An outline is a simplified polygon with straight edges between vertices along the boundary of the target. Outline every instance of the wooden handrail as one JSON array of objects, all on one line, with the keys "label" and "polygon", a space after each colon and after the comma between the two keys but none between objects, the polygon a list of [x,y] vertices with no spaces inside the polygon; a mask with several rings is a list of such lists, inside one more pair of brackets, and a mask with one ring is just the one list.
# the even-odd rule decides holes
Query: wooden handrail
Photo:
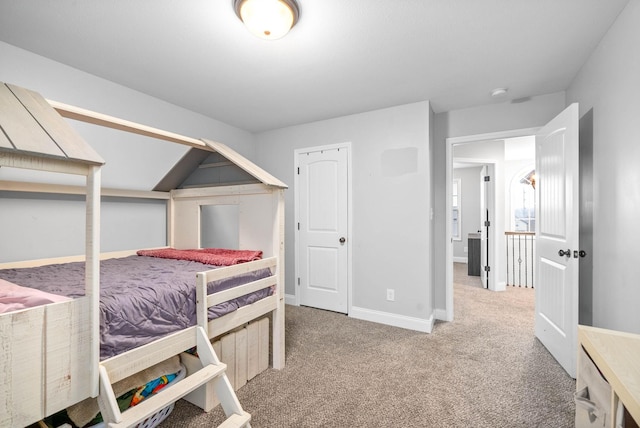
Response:
[{"label": "wooden handrail", "polygon": [[531,232],[513,231],[506,231],[504,232],[506,236],[520,235],[529,236],[535,236],[535,232]]}]

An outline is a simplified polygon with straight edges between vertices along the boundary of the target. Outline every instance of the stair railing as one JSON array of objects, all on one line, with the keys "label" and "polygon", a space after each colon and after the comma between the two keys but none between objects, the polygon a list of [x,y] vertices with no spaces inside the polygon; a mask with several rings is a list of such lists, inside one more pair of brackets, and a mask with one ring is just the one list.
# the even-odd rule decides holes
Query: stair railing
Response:
[{"label": "stair railing", "polygon": [[534,279],[535,267],[535,232],[527,232],[509,231],[505,233],[506,241],[507,263],[507,274],[506,281],[507,285],[529,288],[534,288],[535,283]]}]

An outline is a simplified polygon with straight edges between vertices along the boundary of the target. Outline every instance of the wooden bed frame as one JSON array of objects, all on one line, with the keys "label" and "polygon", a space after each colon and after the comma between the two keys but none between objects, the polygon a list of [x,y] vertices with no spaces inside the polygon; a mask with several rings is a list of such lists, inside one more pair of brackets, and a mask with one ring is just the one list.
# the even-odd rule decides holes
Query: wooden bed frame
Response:
[{"label": "wooden bed frame", "polygon": [[[85,297],[0,315],[0,373],[5,381],[0,383],[0,426],[26,426],[89,397],[97,397],[108,426],[131,426],[197,388],[215,390],[228,418],[224,426],[247,426],[250,416],[242,410],[225,373],[225,364],[221,364],[209,340],[268,314],[271,320],[272,365],[276,370],[284,367],[284,184],[224,145],[207,140],[198,140],[44,99],[39,94],[11,85],[0,85],[0,126],[9,140],[0,139],[0,166],[34,169],[87,176],[87,187],[0,181],[0,190],[87,195],[86,256],[81,256],[0,264],[0,269],[85,260],[87,273]],[[266,259],[200,273],[197,278],[198,325],[103,361],[99,362],[99,259],[124,256],[134,251],[99,254],[100,194],[113,196],[162,199],[167,200],[168,245],[175,248],[200,248],[200,207],[208,205],[240,205],[240,248],[261,249]],[[256,178],[256,184],[173,190],[169,192],[100,189],[100,158],[60,116],[199,148],[220,154]],[[162,393],[123,413],[117,409],[110,384],[179,353],[196,345],[202,368]],[[208,307],[262,288],[275,286],[273,295],[207,323],[206,314]],[[206,282],[266,267],[272,269],[272,276],[246,285],[206,296]],[[54,154],[44,145],[34,145],[34,135],[42,129],[58,147],[68,147],[73,156]],[[16,122],[21,122],[15,133],[10,128]],[[35,120],[36,126],[24,123]]]}]

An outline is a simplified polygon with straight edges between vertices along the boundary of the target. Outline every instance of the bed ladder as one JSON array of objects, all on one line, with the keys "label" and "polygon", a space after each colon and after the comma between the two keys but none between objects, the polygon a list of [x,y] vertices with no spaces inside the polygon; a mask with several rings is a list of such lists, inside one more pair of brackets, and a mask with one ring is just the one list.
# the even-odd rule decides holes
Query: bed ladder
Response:
[{"label": "bed ladder", "polygon": [[[231,385],[226,374],[226,364],[219,361],[203,328],[199,326],[194,326],[104,361],[100,363],[100,387],[98,402],[107,428],[122,428],[134,426],[209,381],[215,380],[214,390],[227,418],[218,428],[250,428],[251,415],[243,410]],[[162,361],[171,356],[176,355],[195,346],[203,368],[149,397],[137,405],[123,412],[119,410],[112,384],[124,378]]]}]

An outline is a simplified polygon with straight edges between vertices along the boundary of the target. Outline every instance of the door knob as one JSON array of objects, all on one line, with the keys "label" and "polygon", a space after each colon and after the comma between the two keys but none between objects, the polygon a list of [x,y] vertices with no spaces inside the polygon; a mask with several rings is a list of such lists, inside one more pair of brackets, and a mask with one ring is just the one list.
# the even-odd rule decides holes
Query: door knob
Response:
[{"label": "door knob", "polygon": [[344,237],[341,237],[339,240],[340,243],[343,244],[347,241],[346,240]]},{"label": "door knob", "polygon": [[566,256],[570,256],[571,252],[570,249],[564,250],[560,249],[558,252],[558,255],[562,257]]}]

